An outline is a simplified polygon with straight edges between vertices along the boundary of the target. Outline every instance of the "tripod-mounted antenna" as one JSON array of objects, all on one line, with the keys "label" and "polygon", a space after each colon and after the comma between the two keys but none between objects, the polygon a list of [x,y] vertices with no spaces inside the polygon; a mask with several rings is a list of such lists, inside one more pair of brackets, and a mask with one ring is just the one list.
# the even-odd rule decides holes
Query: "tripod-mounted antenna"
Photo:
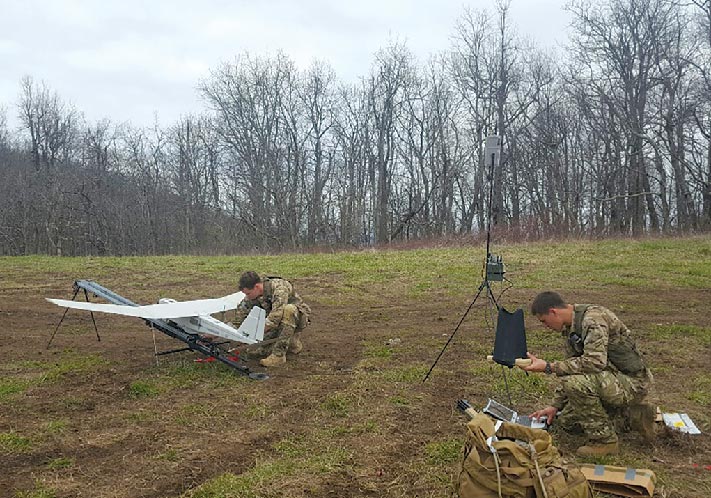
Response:
[{"label": "tripod-mounted antenna", "polygon": [[490,251],[491,241],[491,226],[493,214],[493,195],[495,171],[500,160],[501,144],[500,136],[494,135],[486,137],[485,154],[485,158],[488,168],[487,179],[489,183],[488,205],[487,228],[485,281],[503,281],[505,272],[503,262],[500,256],[492,255]]},{"label": "tripod-mounted antenna", "polygon": [[493,212],[492,208],[494,187],[494,176],[496,168],[500,160],[501,146],[501,139],[497,134],[486,137],[484,156],[485,165],[487,169],[487,179],[489,186],[487,208],[486,245],[486,257],[483,272],[483,279],[475,296],[422,381],[427,380],[436,365],[453,339],[459,328],[481,294],[486,290],[486,294],[491,303],[495,305],[498,311],[500,307],[489,282],[496,281],[503,281],[505,272],[504,264],[501,257],[491,254],[490,250],[491,244],[491,228]]}]

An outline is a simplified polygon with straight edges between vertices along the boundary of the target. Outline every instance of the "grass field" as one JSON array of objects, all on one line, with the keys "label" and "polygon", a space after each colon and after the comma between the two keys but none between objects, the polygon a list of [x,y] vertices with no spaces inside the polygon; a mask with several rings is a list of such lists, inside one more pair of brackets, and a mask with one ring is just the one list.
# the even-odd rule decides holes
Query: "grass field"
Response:
[{"label": "grass field", "polygon": [[[3,354],[0,369],[0,497],[33,498],[94,497],[451,497],[464,440],[466,419],[453,408],[459,397],[481,407],[489,397],[508,403],[507,390],[519,411],[533,410],[548,401],[555,379],[491,366],[483,359],[493,349],[492,308],[488,299],[478,299],[427,382],[421,381],[473,299],[482,278],[483,246],[242,257],[51,258],[47,257],[0,258],[0,330]],[[656,378],[655,400],[663,410],[687,412],[705,434],[693,437],[662,430],[654,444],[642,444],[635,434],[621,434],[622,453],[596,462],[653,469],[658,478],[656,497],[711,497],[711,370],[707,364],[711,348],[711,237],[555,242],[492,246],[505,260],[510,282],[493,286],[500,305],[526,309],[529,349],[550,360],[562,357],[562,340],[528,316],[527,306],[538,290],[555,289],[569,301],[601,304],[613,310],[633,330]],[[138,303],[151,303],[162,297],[191,300],[233,293],[238,275],[247,268],[290,279],[314,311],[313,323],[304,333],[305,350],[264,381],[251,381],[216,363],[196,363],[194,353],[181,353],[154,359],[154,349],[168,350],[181,345],[145,327],[140,320],[96,314],[100,342],[88,314],[70,311],[49,348],[47,344],[63,312],[44,297],[70,298],[74,279],[90,278]],[[579,439],[555,432],[555,443],[572,463]]]}]

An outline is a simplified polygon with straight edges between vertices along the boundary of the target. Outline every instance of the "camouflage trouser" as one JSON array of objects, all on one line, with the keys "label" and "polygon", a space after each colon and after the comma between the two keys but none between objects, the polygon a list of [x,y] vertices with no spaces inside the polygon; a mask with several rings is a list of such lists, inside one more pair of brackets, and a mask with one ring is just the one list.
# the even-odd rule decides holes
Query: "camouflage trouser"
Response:
[{"label": "camouflage trouser", "polygon": [[562,428],[572,431],[580,427],[589,440],[595,443],[609,443],[617,441],[617,437],[614,426],[607,411],[625,407],[642,399],[646,393],[645,387],[640,381],[620,373],[616,374],[608,371],[604,371],[599,373],[564,376],[560,377],[562,388],[567,398],[567,402],[558,420]]},{"label": "camouflage trouser", "polygon": [[308,323],[308,316],[304,313],[296,306],[292,304],[288,304],[284,306],[282,319],[279,326],[265,334],[264,341],[270,341],[274,340],[273,345],[271,342],[253,350],[251,354],[265,356],[269,354],[274,354],[278,356],[286,355],[292,338],[298,339],[302,330]]}]

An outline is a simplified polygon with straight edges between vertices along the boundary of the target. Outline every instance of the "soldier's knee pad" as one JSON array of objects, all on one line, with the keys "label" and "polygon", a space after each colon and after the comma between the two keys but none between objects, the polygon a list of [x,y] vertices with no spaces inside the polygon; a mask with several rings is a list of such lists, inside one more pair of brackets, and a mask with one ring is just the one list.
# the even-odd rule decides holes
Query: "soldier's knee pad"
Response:
[{"label": "soldier's knee pad", "polygon": [[565,393],[569,396],[594,394],[597,391],[594,384],[589,377],[583,374],[580,374],[561,377],[561,384]]},{"label": "soldier's knee pad", "polygon": [[288,326],[296,328],[297,323],[298,313],[298,309],[295,305],[291,304],[286,304],[283,310],[282,323]]}]

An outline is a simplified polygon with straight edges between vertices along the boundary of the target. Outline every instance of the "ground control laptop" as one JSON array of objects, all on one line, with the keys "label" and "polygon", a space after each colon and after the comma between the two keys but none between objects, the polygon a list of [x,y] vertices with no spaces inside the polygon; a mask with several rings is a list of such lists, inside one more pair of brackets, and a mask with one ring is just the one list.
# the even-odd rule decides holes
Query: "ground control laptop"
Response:
[{"label": "ground control laptop", "polygon": [[546,420],[540,421],[524,415],[520,415],[515,411],[499,403],[492,399],[489,399],[487,405],[484,407],[483,412],[499,420],[510,422],[536,429],[547,429],[548,426]]}]

